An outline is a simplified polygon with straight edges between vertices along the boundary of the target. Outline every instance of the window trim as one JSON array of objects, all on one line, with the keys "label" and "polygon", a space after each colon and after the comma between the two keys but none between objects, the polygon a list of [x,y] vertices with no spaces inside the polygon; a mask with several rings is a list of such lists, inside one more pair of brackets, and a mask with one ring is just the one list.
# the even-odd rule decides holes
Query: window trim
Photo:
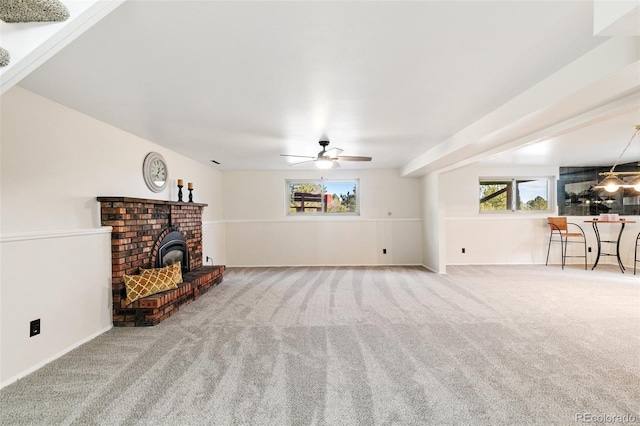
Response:
[{"label": "window trim", "polygon": [[[308,179],[285,179],[285,183],[284,187],[285,193],[285,215],[289,217],[308,217],[312,216],[319,217],[335,217],[356,216],[360,216],[360,199],[361,195],[360,190],[360,178],[339,178],[335,179],[315,178],[310,178]],[[309,183],[322,185],[324,196],[324,184],[328,182],[341,183],[354,183],[356,192],[356,208],[355,212],[328,212],[324,211],[316,212],[290,212],[290,184]],[[323,195],[322,200],[323,207],[325,203],[325,199]]]},{"label": "window trim", "polygon": [[[480,176],[478,179],[478,190],[484,181],[498,181],[505,182],[512,181],[511,195],[512,205],[504,210],[482,210],[480,204],[480,199],[478,196],[478,208],[479,214],[498,215],[505,215],[522,214],[526,215],[545,214],[549,214],[555,211],[555,176]],[[516,183],[525,180],[545,180],[547,187],[547,210],[524,210],[518,209],[516,204],[517,200],[517,195],[516,191],[517,187]]]}]

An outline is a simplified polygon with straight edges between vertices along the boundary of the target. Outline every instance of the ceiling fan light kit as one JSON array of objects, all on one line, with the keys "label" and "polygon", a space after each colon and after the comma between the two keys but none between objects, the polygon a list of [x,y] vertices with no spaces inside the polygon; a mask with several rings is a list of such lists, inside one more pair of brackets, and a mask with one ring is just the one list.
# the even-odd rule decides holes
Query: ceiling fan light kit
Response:
[{"label": "ceiling fan light kit", "polygon": [[[603,189],[607,192],[611,193],[615,192],[620,188],[632,188],[640,192],[640,170],[633,172],[616,172],[615,168],[637,135],[640,130],[640,124],[635,126],[635,131],[629,141],[616,161],[608,172],[602,172],[598,175],[606,177],[600,182],[593,187],[597,189]],[[634,176],[638,176],[629,183],[622,180],[619,176]]]},{"label": "ceiling fan light kit", "polygon": [[320,169],[326,169],[340,167],[338,161],[371,161],[373,157],[357,156],[340,156],[343,150],[339,148],[326,149],[330,142],[327,140],[322,140],[318,142],[322,146],[322,150],[318,153],[316,157],[299,155],[284,154],[280,154],[281,156],[288,157],[305,158],[310,159],[304,161],[292,164],[290,165],[293,166],[313,162],[315,162],[316,167]]},{"label": "ceiling fan light kit", "polygon": [[315,166],[320,169],[329,169],[333,167],[335,163],[329,158],[325,158],[327,159],[319,159],[315,160]]}]

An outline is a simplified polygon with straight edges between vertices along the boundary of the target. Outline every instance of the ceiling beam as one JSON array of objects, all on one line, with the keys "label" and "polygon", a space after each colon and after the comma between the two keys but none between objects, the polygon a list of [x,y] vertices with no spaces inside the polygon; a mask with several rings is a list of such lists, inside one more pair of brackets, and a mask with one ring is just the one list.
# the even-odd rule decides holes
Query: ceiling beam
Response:
[{"label": "ceiling beam", "polygon": [[513,143],[523,145],[532,142],[526,137],[603,105],[625,97],[640,90],[640,41],[634,37],[615,37],[606,41],[598,47],[513,99],[504,105],[408,163],[401,170],[401,176],[421,176],[431,172],[448,170],[469,163],[469,158],[481,158],[483,153],[494,155],[501,150],[513,149]]},{"label": "ceiling beam", "polygon": [[603,36],[625,35],[628,36],[640,36],[640,1],[636,0],[617,1],[605,0],[594,0],[594,35]]}]

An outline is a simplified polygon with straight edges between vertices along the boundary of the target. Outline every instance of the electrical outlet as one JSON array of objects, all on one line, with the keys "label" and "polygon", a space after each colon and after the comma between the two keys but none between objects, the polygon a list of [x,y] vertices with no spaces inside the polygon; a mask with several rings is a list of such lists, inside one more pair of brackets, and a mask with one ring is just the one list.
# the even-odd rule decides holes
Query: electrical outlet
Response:
[{"label": "electrical outlet", "polygon": [[40,334],[41,328],[41,319],[37,319],[30,322],[30,337]]},{"label": "electrical outlet", "polygon": [[209,256],[206,256],[206,262],[209,262],[210,258]]},{"label": "electrical outlet", "polygon": [[464,248],[462,248],[461,251],[464,255],[466,253],[466,249]]},{"label": "electrical outlet", "polygon": [[383,254],[387,254],[387,250],[385,247],[383,250]]},{"label": "electrical outlet", "polygon": [[591,253],[592,252],[592,248],[590,247],[588,247],[588,252]]}]

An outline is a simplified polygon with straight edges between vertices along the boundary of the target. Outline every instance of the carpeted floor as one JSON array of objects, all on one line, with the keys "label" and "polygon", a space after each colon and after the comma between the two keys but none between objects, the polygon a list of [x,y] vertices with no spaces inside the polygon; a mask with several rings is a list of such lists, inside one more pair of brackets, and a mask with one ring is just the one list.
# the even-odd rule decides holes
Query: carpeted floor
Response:
[{"label": "carpeted floor", "polygon": [[141,425],[529,425],[571,425],[602,420],[633,420],[640,425],[640,278],[605,267],[596,271],[550,266],[448,267],[448,275],[440,276],[417,267],[230,268],[223,283],[155,328],[115,328],[0,391],[0,424],[24,424]]}]

